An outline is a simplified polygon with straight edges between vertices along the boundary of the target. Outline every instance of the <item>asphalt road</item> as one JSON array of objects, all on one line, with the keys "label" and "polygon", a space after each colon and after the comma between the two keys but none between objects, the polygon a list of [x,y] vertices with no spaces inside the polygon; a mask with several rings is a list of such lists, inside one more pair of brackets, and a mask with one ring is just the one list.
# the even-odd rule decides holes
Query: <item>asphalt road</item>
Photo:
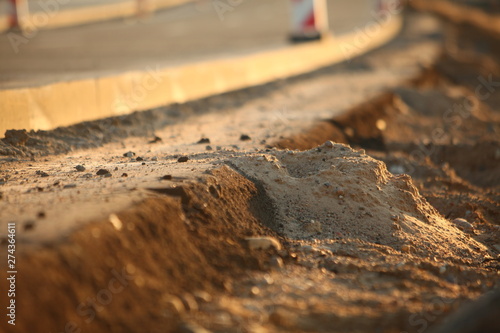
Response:
[{"label": "asphalt road", "polygon": [[[245,1],[219,16],[210,0],[202,0],[158,12],[151,16],[140,20],[133,19],[119,20],[53,30],[40,30],[26,37],[16,33],[5,33],[0,35],[0,89],[7,89],[42,85],[53,82],[74,80],[83,78],[103,76],[126,70],[143,69],[150,67],[174,65],[189,62],[230,56],[286,46],[289,29],[289,0],[259,0]],[[356,0],[347,1],[329,0],[329,17],[332,31],[336,34],[342,34],[358,28],[363,28],[366,23],[374,20],[372,13],[376,1]]]}]

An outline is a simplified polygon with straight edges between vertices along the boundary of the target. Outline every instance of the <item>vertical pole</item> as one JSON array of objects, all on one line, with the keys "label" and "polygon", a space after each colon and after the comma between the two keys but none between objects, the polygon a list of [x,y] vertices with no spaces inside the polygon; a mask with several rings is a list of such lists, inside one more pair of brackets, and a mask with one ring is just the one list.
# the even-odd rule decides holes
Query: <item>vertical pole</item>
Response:
[{"label": "vertical pole", "polygon": [[317,40],[328,33],[328,20],[326,0],[291,0],[291,29],[290,40],[293,42],[299,42]]}]

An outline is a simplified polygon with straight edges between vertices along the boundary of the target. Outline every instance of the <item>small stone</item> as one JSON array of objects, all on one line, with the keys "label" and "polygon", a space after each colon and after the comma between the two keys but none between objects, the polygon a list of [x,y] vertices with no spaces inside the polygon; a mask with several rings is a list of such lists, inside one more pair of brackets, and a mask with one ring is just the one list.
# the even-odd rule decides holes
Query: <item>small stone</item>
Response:
[{"label": "small stone", "polygon": [[36,174],[41,176],[42,177],[49,177],[49,174],[43,171],[39,171],[41,170],[37,171],[36,170]]},{"label": "small stone", "polygon": [[75,166],[75,168],[78,172],[82,172],[86,170],[86,168],[82,165],[79,165]]},{"label": "small stone", "polygon": [[492,246],[496,251],[500,252],[500,244],[496,244]]},{"label": "small stone", "polygon": [[75,184],[67,184],[63,186],[63,189],[75,188],[78,186]]},{"label": "small stone", "polygon": [[202,290],[198,290],[198,291],[193,292],[193,296],[197,299],[198,302],[203,302],[207,303],[211,302],[213,298],[212,297],[208,292]]},{"label": "small stone", "polygon": [[99,169],[96,174],[97,175],[107,175],[111,173],[108,170],[104,169]]},{"label": "small stone", "polygon": [[253,286],[251,289],[250,293],[253,295],[255,295],[255,296],[260,294],[260,290],[257,286]]},{"label": "small stone", "polygon": [[155,156],[150,159],[153,161],[158,161],[158,158]]},{"label": "small stone", "polygon": [[[151,140],[148,142],[152,144],[153,143],[155,143],[162,142],[162,138],[161,138],[157,136],[156,136]],[[130,156],[125,156],[128,157],[132,157]]]},{"label": "small stone", "polygon": [[401,251],[406,253],[410,253],[411,251],[411,246],[409,245],[404,245],[401,247]]},{"label": "small stone", "polygon": [[220,146],[216,146],[216,150],[218,151],[222,150],[222,147]]},{"label": "small stone", "polygon": [[305,230],[312,233],[321,233],[322,231],[322,225],[319,221],[311,220],[310,222],[305,224],[304,227]]},{"label": "small stone", "polygon": [[276,251],[281,249],[281,245],[275,238],[271,237],[249,237],[251,238],[246,238],[248,245],[251,250],[267,250],[273,247]]},{"label": "small stone", "polygon": [[406,172],[404,167],[400,165],[392,165],[389,167],[389,171],[393,174],[397,175],[400,174],[404,174]]},{"label": "small stone", "polygon": [[324,147],[331,148],[335,147],[334,146],[334,142],[329,140],[330,141],[326,141],[324,144]]},{"label": "small stone", "polygon": [[214,149],[209,145],[208,145],[204,148],[208,151],[212,151]]},{"label": "small stone", "polygon": [[33,229],[34,229],[35,225],[35,222],[33,221],[27,221],[23,226],[23,230],[25,231],[29,231]]},{"label": "small stone", "polygon": [[160,180],[172,180],[173,176],[172,178],[172,175],[165,175],[161,177],[160,176]]},{"label": "small stone", "polygon": [[104,174],[104,177],[108,178],[113,176],[112,175],[111,173],[106,173],[108,174]]},{"label": "small stone", "polygon": [[136,160],[137,161],[139,162],[144,161],[144,158],[140,157],[137,157]]},{"label": "small stone", "polygon": [[202,138],[196,143],[199,144],[210,144],[210,139],[208,138]]},{"label": "small stone", "polygon": [[186,310],[183,303],[178,297],[171,295],[166,295],[161,298],[163,304],[164,302],[167,311],[176,315],[182,315],[185,311]]},{"label": "small stone", "polygon": [[391,220],[396,222],[400,220],[399,216],[397,215],[391,215]]},{"label": "small stone", "polygon": [[182,157],[179,157],[177,161],[181,163],[186,162],[189,160],[189,157],[185,156],[180,156]]},{"label": "small stone", "polygon": [[251,137],[250,136],[246,134],[242,134],[240,137],[240,141],[247,141],[251,140]]},{"label": "small stone", "polygon": [[278,270],[284,267],[284,263],[282,258],[278,256],[273,256],[272,258],[271,256],[269,263],[271,267]]},{"label": "small stone", "polygon": [[120,176],[123,177],[128,177],[128,174],[126,173],[124,173]]},{"label": "small stone", "polygon": [[452,221],[460,230],[467,232],[473,232],[475,227],[466,220],[462,218],[457,218]]},{"label": "small stone", "polygon": [[385,131],[387,127],[387,125],[386,121],[382,119],[378,119],[376,122],[376,127],[381,131]]},{"label": "small stone", "polygon": [[123,156],[126,157],[130,158],[136,155],[135,154],[135,153],[131,151],[124,153]]},{"label": "small stone", "polygon": [[119,217],[115,214],[110,214],[109,217],[109,221],[116,230],[121,230],[123,226],[123,224]]}]

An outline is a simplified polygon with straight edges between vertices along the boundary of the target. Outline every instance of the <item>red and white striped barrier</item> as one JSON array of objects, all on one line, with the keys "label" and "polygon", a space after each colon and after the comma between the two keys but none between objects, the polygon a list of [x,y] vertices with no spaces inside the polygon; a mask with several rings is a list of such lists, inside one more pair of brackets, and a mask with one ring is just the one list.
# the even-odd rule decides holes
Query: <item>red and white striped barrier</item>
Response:
[{"label": "red and white striped barrier", "polygon": [[326,0],[291,0],[291,31],[290,38],[292,42],[297,42],[320,39],[325,34],[328,32],[328,20],[326,4]]},{"label": "red and white striped barrier", "polygon": [[28,5],[26,0],[9,0],[10,6],[9,24],[10,28],[21,28],[22,30],[23,25],[23,21],[28,17],[29,13]]}]

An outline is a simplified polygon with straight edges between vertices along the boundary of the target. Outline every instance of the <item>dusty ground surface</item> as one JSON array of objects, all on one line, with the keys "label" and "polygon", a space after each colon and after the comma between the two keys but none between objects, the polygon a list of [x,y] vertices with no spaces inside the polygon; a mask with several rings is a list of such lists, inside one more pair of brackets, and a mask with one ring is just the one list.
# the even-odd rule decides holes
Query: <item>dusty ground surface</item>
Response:
[{"label": "dusty ground surface", "polygon": [[[455,39],[447,39],[442,57],[440,26],[430,17],[412,14],[409,25],[398,39],[382,49],[348,63],[286,81],[169,108],[46,132],[10,132],[1,143],[0,227],[6,231],[6,222],[17,222],[18,290],[18,316],[15,328],[0,324],[10,331],[35,332],[427,332],[463,304],[499,287],[500,91],[494,84],[479,88],[478,76],[498,83],[498,61],[471,39],[459,38],[469,48],[458,54]],[[499,329],[496,298],[488,296],[479,312],[463,316],[472,327],[459,326],[463,332],[495,332]],[[453,36],[468,36],[469,30],[453,30]]]}]

